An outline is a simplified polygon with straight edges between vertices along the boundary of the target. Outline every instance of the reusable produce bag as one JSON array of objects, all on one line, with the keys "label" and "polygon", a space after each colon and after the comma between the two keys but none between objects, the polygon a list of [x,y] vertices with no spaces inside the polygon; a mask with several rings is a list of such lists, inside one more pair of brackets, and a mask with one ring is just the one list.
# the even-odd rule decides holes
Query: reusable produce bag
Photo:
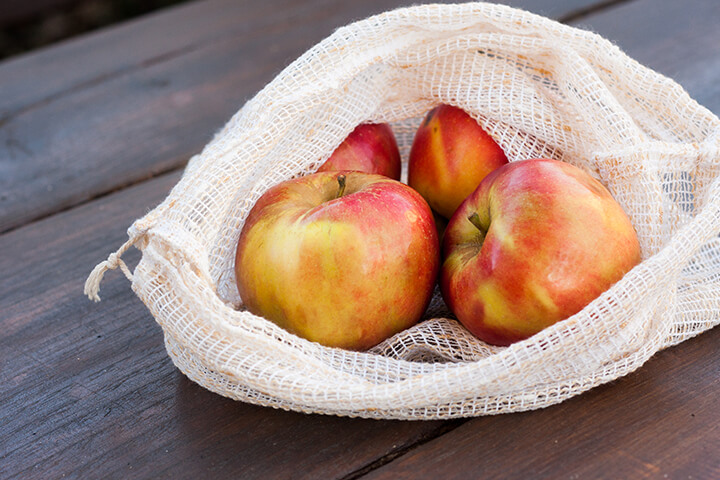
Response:
[{"label": "reusable produce bag", "polygon": [[[251,403],[305,412],[379,418],[432,419],[473,416],[535,409],[554,404],[637,369],[655,353],[720,323],[720,119],[694,101],[677,83],[637,63],[600,36],[516,9],[485,3],[454,5],[425,5],[391,11],[345,26],[298,58],[236,113],[201,153],[191,159],[180,181],[160,205],[128,228],[129,240],[91,273],[85,292],[96,300],[102,273],[119,265],[164,332],[166,348],[175,365],[192,380],[221,395]],[[453,319],[437,293],[423,322],[364,353],[328,348],[303,340],[242,309],[233,272],[236,243],[247,213],[263,192],[281,181],[313,172],[357,125],[364,122],[391,122],[406,162],[414,132],[425,113],[440,102],[467,110],[500,144],[511,161],[539,157],[554,158],[580,167],[604,183],[632,220],[640,240],[644,260],[625,277],[577,314],[511,347],[492,347],[475,338]],[[119,257],[133,244],[143,252],[133,273]]]}]

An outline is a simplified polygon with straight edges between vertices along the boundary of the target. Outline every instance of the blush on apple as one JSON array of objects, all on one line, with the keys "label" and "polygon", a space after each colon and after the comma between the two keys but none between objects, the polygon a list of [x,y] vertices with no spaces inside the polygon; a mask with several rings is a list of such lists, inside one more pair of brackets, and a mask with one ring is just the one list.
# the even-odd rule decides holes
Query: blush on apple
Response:
[{"label": "blush on apple", "polygon": [[237,249],[235,270],[240,297],[249,311],[269,319],[292,333],[327,346],[363,350],[416,323],[422,316],[430,300],[439,268],[439,243],[431,210],[419,194],[406,185],[385,176],[346,171],[317,173],[283,182],[269,189],[252,208],[241,232]]},{"label": "blush on apple", "polygon": [[400,155],[396,140],[390,125],[386,123],[378,124],[362,124],[356,127],[336,149],[324,164],[317,171],[336,171],[351,170],[383,175],[396,180],[400,180],[401,170],[401,162]]},{"label": "blush on apple", "polygon": [[408,173],[408,184],[424,197],[433,210],[449,219],[457,208],[468,195],[473,192],[487,174],[508,162],[503,150],[482,128],[477,121],[460,108],[448,105],[440,105],[429,112],[416,133],[409,156]]},{"label": "blush on apple", "polygon": [[641,260],[641,253],[635,229],[621,207],[602,184],[578,168],[566,163],[547,159],[535,159],[511,163],[492,172],[462,204],[450,220],[444,236],[444,262],[441,269],[440,284],[443,298],[461,323],[480,339],[495,345],[507,345],[526,338],[557,322],[578,312],[621,278]]}]

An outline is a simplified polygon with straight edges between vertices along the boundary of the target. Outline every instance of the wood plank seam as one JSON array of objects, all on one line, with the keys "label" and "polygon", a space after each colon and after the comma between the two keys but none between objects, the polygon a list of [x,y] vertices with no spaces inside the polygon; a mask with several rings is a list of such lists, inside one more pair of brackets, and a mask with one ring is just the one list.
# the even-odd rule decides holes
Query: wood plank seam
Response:
[{"label": "wood plank seam", "polygon": [[471,419],[457,419],[443,422],[437,429],[422,436],[414,443],[402,447],[392,451],[359,469],[352,472],[338,479],[339,480],[356,480],[362,477],[368,473],[381,467],[387,464],[417,448],[458,428]]},{"label": "wood plank seam", "polygon": [[[139,185],[165,175],[181,171],[185,168],[188,158],[180,165],[156,169],[149,175],[147,175],[135,181],[131,181],[117,184],[113,188],[105,190],[89,197],[83,201],[55,209],[49,212],[34,217],[23,223],[4,229],[0,229],[0,236],[10,233],[27,226],[47,219],[56,215],[70,211],[92,202],[99,200],[128,188]],[[153,207],[149,205],[148,209]]]},{"label": "wood plank seam", "polygon": [[143,69],[169,61],[194,52],[200,49],[222,41],[219,37],[206,42],[189,45],[172,51],[166,52],[157,56],[142,61],[89,79],[54,93],[22,107],[7,112],[0,117],[0,128],[7,124],[17,117],[38,108],[42,107],[68,95],[71,95],[107,82]]},{"label": "wood plank seam", "polygon": [[558,21],[562,23],[569,23],[578,21],[593,14],[618,6],[635,1],[636,0],[605,0],[589,7],[576,10],[560,17]]}]

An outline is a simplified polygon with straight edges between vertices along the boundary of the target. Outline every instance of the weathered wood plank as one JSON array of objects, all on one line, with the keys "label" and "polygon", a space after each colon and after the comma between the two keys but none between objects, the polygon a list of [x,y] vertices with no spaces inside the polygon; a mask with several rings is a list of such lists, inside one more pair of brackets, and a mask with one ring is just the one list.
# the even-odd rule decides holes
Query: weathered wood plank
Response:
[{"label": "weathered wood plank", "polygon": [[[92,478],[177,478],[214,476],[252,478],[334,478],[344,476],[393,451],[435,434],[444,424],[440,422],[389,422],[296,414],[235,402],[207,391],[187,380],[172,364],[164,350],[161,330],[118,272],[109,272],[102,286],[103,303],[94,305],[82,295],[83,281],[94,264],[122,239],[127,225],[163,197],[180,176],[174,172],[0,236],[0,271],[1,313],[0,360],[1,368],[0,478],[87,478],[89,471]],[[125,256],[132,265],[140,257],[134,249]]]},{"label": "weathered wood plank", "polygon": [[272,21],[273,5],[280,9],[285,5],[278,2],[240,2],[225,0],[211,0],[203,2],[192,2],[144,16],[139,19],[113,26],[72,39],[11,59],[0,64],[0,77],[3,87],[3,94],[0,98],[0,119],[30,108],[36,108],[59,97],[143,67],[183,53],[232,35],[241,35],[256,28],[251,24],[241,21],[244,15],[257,21]]},{"label": "weathered wood plank", "polygon": [[[76,40],[0,65],[0,233],[78,204],[99,195],[183,165],[240,106],[292,60],[343,24],[405,4],[404,0],[375,0],[363,2],[343,2],[336,0],[249,2],[215,0],[188,5]],[[598,2],[591,0],[549,1],[509,0],[509,4],[560,16]]]}]

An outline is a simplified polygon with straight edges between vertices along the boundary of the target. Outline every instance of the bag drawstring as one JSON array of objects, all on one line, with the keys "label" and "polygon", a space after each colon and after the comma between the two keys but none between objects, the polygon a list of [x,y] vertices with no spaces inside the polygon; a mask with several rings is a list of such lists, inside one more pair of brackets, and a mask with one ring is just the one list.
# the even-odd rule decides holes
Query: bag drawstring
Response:
[{"label": "bag drawstring", "polygon": [[84,287],[84,292],[90,300],[97,302],[101,300],[98,294],[101,281],[106,271],[115,269],[119,267],[126,277],[132,282],[133,276],[126,264],[122,261],[121,256],[128,248],[134,244],[137,238],[130,238],[115,252],[110,254],[106,260],[96,265],[86,280]]}]

